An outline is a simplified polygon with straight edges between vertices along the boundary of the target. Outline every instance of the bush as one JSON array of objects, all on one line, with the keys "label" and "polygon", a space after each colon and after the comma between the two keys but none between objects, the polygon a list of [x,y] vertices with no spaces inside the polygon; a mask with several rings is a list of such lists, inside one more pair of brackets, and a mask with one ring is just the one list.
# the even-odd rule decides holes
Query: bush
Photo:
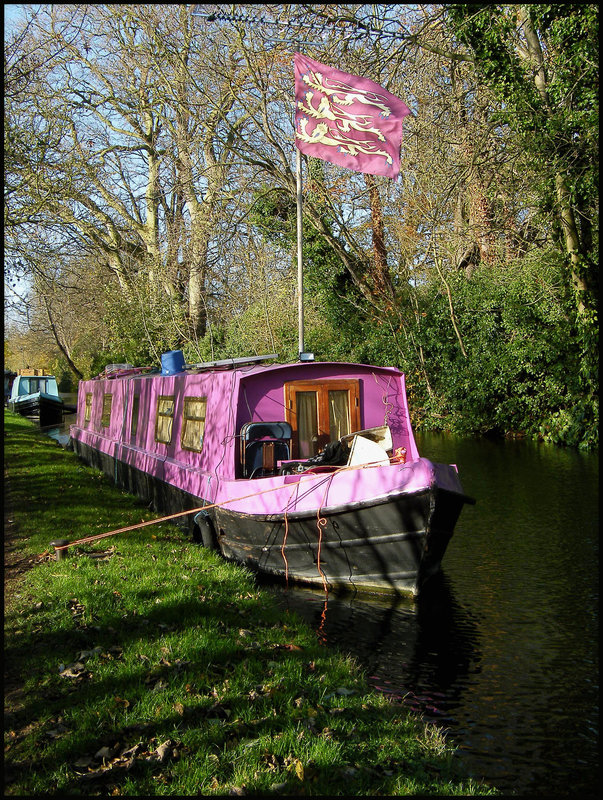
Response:
[{"label": "bush", "polygon": [[480,267],[469,281],[460,274],[450,279],[455,311],[467,356],[463,356],[451,324],[447,297],[435,286],[426,290],[423,300],[426,315],[421,335],[431,383],[439,402],[426,400],[426,426],[462,433],[506,435],[518,433],[572,446],[593,446],[597,438],[598,398],[581,383],[580,339],[572,322],[570,303],[564,292],[563,263],[553,250],[532,253],[517,261],[495,267]]}]

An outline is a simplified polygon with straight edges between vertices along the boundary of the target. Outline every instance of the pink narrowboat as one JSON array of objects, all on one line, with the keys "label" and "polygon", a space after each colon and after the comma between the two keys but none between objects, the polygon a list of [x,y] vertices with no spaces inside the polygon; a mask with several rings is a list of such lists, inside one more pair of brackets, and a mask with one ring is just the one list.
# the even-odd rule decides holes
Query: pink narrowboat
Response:
[{"label": "pink narrowboat", "polygon": [[180,350],[163,355],[161,372],[121,365],[79,385],[77,421],[70,429],[74,450],[86,462],[102,469],[120,486],[167,513],[203,508],[186,517],[194,539],[269,577],[337,589],[416,594],[426,579],[440,570],[441,561],[464,503],[475,502],[463,492],[455,465],[435,464],[419,455],[411,427],[403,373],[392,367],[306,361],[283,364],[268,356],[186,365]]}]

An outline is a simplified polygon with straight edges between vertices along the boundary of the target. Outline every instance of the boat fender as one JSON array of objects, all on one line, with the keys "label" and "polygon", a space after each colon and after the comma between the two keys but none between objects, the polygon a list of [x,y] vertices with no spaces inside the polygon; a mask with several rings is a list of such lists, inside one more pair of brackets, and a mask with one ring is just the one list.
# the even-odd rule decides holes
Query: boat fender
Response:
[{"label": "boat fender", "polygon": [[194,523],[193,532],[193,540],[207,548],[213,550],[217,550],[217,541],[214,526],[208,511],[202,510],[193,518]]}]

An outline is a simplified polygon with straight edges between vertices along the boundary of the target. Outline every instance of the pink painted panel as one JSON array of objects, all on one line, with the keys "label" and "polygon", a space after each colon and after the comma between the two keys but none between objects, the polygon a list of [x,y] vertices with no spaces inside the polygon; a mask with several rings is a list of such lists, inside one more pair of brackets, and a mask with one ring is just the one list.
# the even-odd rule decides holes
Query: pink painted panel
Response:
[{"label": "pink painted panel", "polygon": [[[230,510],[252,514],[276,514],[302,512],[316,513],[317,509],[326,509],[357,502],[370,501],[395,495],[402,492],[416,492],[434,485],[436,478],[435,466],[429,460],[421,458],[410,463],[347,469],[338,472],[309,475],[280,476],[250,481],[222,482],[215,500]],[[449,487],[461,492],[459,480],[447,474],[436,477],[444,478]]]},{"label": "pink painted panel", "polygon": [[[118,458],[134,467],[194,495],[213,501],[216,496],[222,500],[240,496],[242,481],[233,482],[239,457],[239,433],[243,424],[250,421],[280,421],[286,419],[284,403],[284,383],[295,380],[359,379],[362,413],[361,424],[364,429],[389,423],[395,447],[407,447],[407,461],[415,461],[418,457],[405,400],[404,376],[397,369],[348,364],[320,362],[266,367],[254,367],[197,374],[186,373],[170,376],[138,376],[81,382],[78,399],[78,424],[72,427],[72,436],[113,457],[120,442]],[[366,475],[342,477],[344,473],[328,480],[330,505],[368,498],[372,495],[399,489],[411,473],[395,466],[371,470],[375,478]],[[183,449],[180,440],[184,396],[207,397],[206,423],[202,453]],[[157,400],[161,396],[174,397],[174,417],[170,444],[155,441]],[[111,421],[108,427],[100,425],[104,393],[113,395]],[[317,487],[303,494],[311,498],[310,504],[320,502],[318,495],[325,481],[324,475],[309,482]],[[286,507],[297,478],[290,476],[282,487],[281,507]],[[83,426],[86,392],[93,393],[92,415],[89,425]],[[131,437],[133,394],[139,395],[137,432]],[[246,486],[259,489],[267,481],[283,479],[262,479]],[[427,480],[417,466],[414,480]],[[275,510],[275,501],[268,499],[266,508]],[[300,509],[305,507],[303,497],[294,502]]]},{"label": "pink painted panel", "polygon": [[394,447],[406,447],[409,459],[419,457],[412,431],[406,401],[404,374],[393,368],[384,368],[338,363],[318,363],[313,364],[296,364],[265,372],[260,378],[255,374],[241,376],[241,385],[236,426],[237,434],[247,421],[280,421],[286,419],[284,383],[297,380],[342,379],[358,379],[360,386],[361,428],[369,428],[388,424],[391,430]]}]

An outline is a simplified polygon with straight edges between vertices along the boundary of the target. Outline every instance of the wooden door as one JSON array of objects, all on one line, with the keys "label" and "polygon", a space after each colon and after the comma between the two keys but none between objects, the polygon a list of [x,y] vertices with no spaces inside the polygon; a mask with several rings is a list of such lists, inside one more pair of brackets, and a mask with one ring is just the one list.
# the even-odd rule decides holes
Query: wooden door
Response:
[{"label": "wooden door", "polygon": [[287,420],[291,425],[293,433],[293,458],[309,458],[322,451],[329,442],[336,441],[343,436],[360,429],[359,386],[357,380],[326,380],[322,381],[298,381],[285,384],[285,399]]}]

